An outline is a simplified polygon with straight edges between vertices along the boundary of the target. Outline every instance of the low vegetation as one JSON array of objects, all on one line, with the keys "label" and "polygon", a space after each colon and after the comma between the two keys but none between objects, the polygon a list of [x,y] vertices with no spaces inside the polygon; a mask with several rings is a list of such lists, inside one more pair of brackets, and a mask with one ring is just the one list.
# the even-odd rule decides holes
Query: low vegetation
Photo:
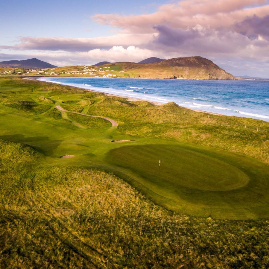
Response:
[{"label": "low vegetation", "polygon": [[[171,103],[161,106],[154,106],[147,102],[130,102],[123,98],[106,96],[101,94],[68,87],[18,79],[0,79],[0,257],[0,268],[68,268],[265,268],[269,267],[268,220],[268,206],[262,210],[259,204],[253,214],[246,217],[234,211],[232,217],[213,217],[215,210],[200,217],[194,212],[170,208],[168,202],[153,194],[157,187],[141,186],[142,180],[147,183],[167,179],[161,171],[154,175],[148,161],[153,158],[144,158],[157,150],[162,151],[161,168],[171,172],[168,183],[179,184],[182,192],[182,182],[174,182],[175,173],[186,174],[187,170],[165,166],[165,161],[171,152],[187,164],[202,159],[209,172],[209,181],[195,188],[205,192],[227,191],[241,191],[245,188],[253,195],[263,191],[260,196],[266,206],[268,197],[266,178],[269,161],[269,123],[256,120],[213,115],[191,111]],[[231,173],[236,181],[212,186],[210,176],[217,174],[216,167],[226,167],[225,173]],[[70,111],[112,118],[119,123],[118,128],[112,128],[110,123],[98,118],[83,118],[79,115],[58,111],[56,104]],[[131,151],[137,158],[121,157]],[[61,159],[65,155],[74,155],[73,158]],[[111,143],[120,140],[130,140],[123,143]],[[145,154],[139,160],[141,149]],[[131,165],[125,161],[134,161]],[[216,163],[210,169],[210,163]]]},{"label": "low vegetation", "polygon": [[44,157],[32,149],[16,143],[0,141],[1,172],[0,191],[1,204],[0,209],[0,268],[60,268],[146,268],[262,268],[266,268],[269,264],[269,248],[267,239],[269,235],[268,222],[264,220],[254,221],[239,221],[215,220],[209,217],[205,219],[173,214],[155,205],[124,182],[115,176],[100,171],[71,167],[48,167],[40,165]]}]

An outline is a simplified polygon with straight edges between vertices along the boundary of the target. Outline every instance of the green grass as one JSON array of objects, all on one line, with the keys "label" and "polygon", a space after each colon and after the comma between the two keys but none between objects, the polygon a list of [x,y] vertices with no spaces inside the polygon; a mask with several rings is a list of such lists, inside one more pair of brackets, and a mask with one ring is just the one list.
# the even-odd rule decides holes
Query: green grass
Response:
[{"label": "green grass", "polygon": [[[19,79],[0,79],[0,268],[116,268],[176,268],[182,266],[190,268],[267,268],[269,263],[268,224],[268,205],[269,123],[256,120],[199,113],[182,108],[172,103],[161,106],[154,106],[147,102],[131,102],[123,98],[113,97],[69,87]],[[111,128],[111,124],[99,118],[91,118],[59,111],[54,107],[58,104],[70,111],[111,118],[119,123],[118,128]],[[131,140],[123,143],[111,143],[118,140]],[[61,159],[65,155],[76,155],[72,158]]]},{"label": "green grass", "polygon": [[268,221],[261,220],[255,221],[237,221],[219,220],[189,217],[181,214],[173,214],[154,204],[144,196],[120,179],[112,175],[96,170],[74,167],[66,167],[56,164],[49,166],[45,165],[43,155],[26,146],[16,143],[0,141],[0,245],[0,268],[41,268],[45,266],[49,268],[148,268],[206,268],[266,268],[269,262],[268,255],[269,251],[268,238],[269,234]]},{"label": "green grass", "polygon": [[160,183],[164,186],[167,184],[176,187],[180,186],[192,189],[196,189],[204,191],[229,191],[243,187],[248,184],[249,180],[248,176],[236,167],[220,160],[198,152],[175,145],[147,145],[145,146],[127,146],[119,148],[110,152],[109,157],[112,163],[132,170],[140,174],[145,178],[149,178],[151,182],[156,182]]},{"label": "green grass", "polygon": [[116,64],[112,63],[114,64],[107,65],[110,66],[110,69],[108,70],[113,71],[121,71],[122,69],[122,65],[119,63],[114,63]]},{"label": "green grass", "polygon": [[79,123],[88,128],[99,128],[97,129],[104,128],[109,128],[111,125],[111,123],[106,120],[102,119],[103,118],[90,117],[86,117],[82,115],[76,114],[68,113],[68,117],[69,119],[74,120]]},{"label": "green grass", "polygon": [[[168,208],[174,211],[199,216],[211,216],[215,218],[229,219],[268,218],[269,214],[267,209],[269,204],[268,190],[269,167],[260,163],[254,161],[237,155],[211,151],[201,148],[173,145],[146,145],[144,146],[126,146],[110,151],[107,158],[111,164],[127,169],[132,179],[129,181],[136,186],[158,203],[164,205]],[[162,161],[159,167],[159,160]]]},{"label": "green grass", "polygon": [[[246,155],[259,158],[264,164],[268,162],[268,149],[267,142],[269,134],[269,123],[248,119],[212,115],[190,111],[171,104],[155,107],[146,102],[128,102],[125,98],[112,97],[68,87],[32,81],[1,79],[0,93],[3,97],[0,106],[0,138],[9,141],[23,143],[30,146],[47,157],[42,162],[49,166],[55,163],[62,166],[74,165],[99,168],[119,174],[159,204],[177,212],[197,216],[236,219],[252,219],[265,218],[269,215],[267,188],[268,166],[253,159],[243,157]],[[71,113],[56,111],[55,104],[59,104],[66,109],[73,112],[85,111],[89,115],[103,116],[113,118],[120,124],[117,129],[111,128],[111,124],[103,119],[87,117]],[[65,155],[75,155],[75,157],[67,160],[59,159]],[[112,140],[132,140],[125,143],[111,143]],[[160,158],[162,167],[157,166]],[[126,143],[133,146],[125,147]]]}]

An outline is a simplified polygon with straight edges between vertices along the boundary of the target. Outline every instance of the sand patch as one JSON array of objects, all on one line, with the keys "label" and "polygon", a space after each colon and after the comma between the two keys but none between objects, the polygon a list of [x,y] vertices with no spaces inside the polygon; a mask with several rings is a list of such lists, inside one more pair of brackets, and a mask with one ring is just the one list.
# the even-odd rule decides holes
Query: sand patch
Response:
[{"label": "sand patch", "polygon": [[64,159],[67,158],[72,158],[76,156],[74,155],[63,155],[65,156],[63,156],[59,157]]},{"label": "sand patch", "polygon": [[134,140],[113,140],[110,142],[117,143],[130,142]]}]

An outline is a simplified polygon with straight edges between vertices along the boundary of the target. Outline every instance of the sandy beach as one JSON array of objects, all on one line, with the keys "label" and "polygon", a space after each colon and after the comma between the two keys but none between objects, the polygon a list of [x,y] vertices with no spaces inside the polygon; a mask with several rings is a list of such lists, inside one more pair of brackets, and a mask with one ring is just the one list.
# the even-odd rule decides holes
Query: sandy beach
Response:
[{"label": "sandy beach", "polygon": [[[102,92],[103,91],[98,91],[91,89],[86,89],[82,87],[70,86],[71,87],[72,87],[85,90],[103,94],[107,96],[111,96],[123,98],[127,98],[125,99],[131,102],[148,102],[153,105],[158,106],[164,105],[166,103],[163,103],[155,101],[145,99],[141,99],[132,97],[128,97],[123,95],[118,95],[110,93]],[[188,108],[184,107],[184,108],[197,112],[201,113],[205,113],[213,115],[226,116],[223,114],[217,113],[194,109],[192,108]],[[42,81],[40,79],[43,77],[26,77],[28,78],[23,78],[26,79]],[[43,81],[43,82],[56,84],[59,85],[64,85],[53,82],[47,81]]]},{"label": "sandy beach", "polygon": [[[86,89],[82,87],[73,86],[69,86],[72,87],[89,91],[97,93],[101,93],[107,96],[111,96],[123,98],[131,102],[148,102],[153,105],[158,106],[164,105],[165,103],[149,100],[136,98],[132,97],[127,97],[127,96],[103,92],[102,91],[98,91],[91,89]],[[51,78],[49,77],[24,77],[23,79],[33,80],[38,81],[60,85],[64,85],[62,84],[61,84],[49,81],[44,81],[40,79],[45,78]],[[184,107],[184,108],[197,112],[202,113],[206,113],[211,115],[226,116],[223,114],[217,113],[204,111],[191,108],[188,108]]]},{"label": "sandy beach", "polygon": [[[251,118],[255,119],[262,120],[269,118],[269,116],[260,115],[259,116],[257,112],[253,113],[249,113],[244,111],[239,111],[240,108],[236,109],[235,108],[229,109],[223,108],[217,109],[217,112],[213,111],[209,111],[205,108],[205,110],[200,109],[200,107],[209,107],[213,105],[209,104],[205,105],[202,105],[196,108],[195,106],[192,107],[179,104],[175,101],[172,100],[164,102],[160,102],[153,100],[147,99],[147,95],[145,95],[146,98],[133,97],[122,94],[109,93],[101,90],[95,90],[90,88],[90,85],[87,85],[87,87],[80,87],[75,85],[71,85],[50,81],[42,80],[43,78],[45,79],[56,78],[54,77],[24,77],[24,79],[35,80],[43,81],[44,82],[51,83],[59,85],[64,85],[72,87],[103,94],[107,96],[112,96],[117,97],[124,98],[129,101],[134,102],[148,102],[152,104],[153,105],[159,106],[164,105],[164,104],[173,102],[179,106],[189,110],[201,113],[205,113],[210,115],[227,116],[231,117],[235,116],[236,117]],[[232,111],[232,113],[227,113],[227,111]],[[74,78],[72,77],[64,77],[67,78]],[[226,112],[224,113],[219,113],[221,112]],[[198,98],[193,98],[196,99]],[[196,101],[195,99],[194,102]]]},{"label": "sandy beach", "polygon": [[[148,102],[154,105],[159,106],[165,104],[160,102],[149,100],[136,98],[132,97],[128,97],[123,95],[118,95],[104,92],[100,91],[98,91],[91,89],[86,89],[82,87],[73,86],[69,86],[72,87],[89,91],[99,93],[101,93],[108,96],[112,96],[116,97],[125,98],[129,101],[133,102],[140,101]],[[61,84],[49,81],[46,81],[40,80],[44,77],[24,77],[23,79],[33,80],[38,81],[46,82],[47,83],[51,83],[59,85],[64,85],[62,84]],[[48,78],[50,77],[46,77],[44,78]]]}]

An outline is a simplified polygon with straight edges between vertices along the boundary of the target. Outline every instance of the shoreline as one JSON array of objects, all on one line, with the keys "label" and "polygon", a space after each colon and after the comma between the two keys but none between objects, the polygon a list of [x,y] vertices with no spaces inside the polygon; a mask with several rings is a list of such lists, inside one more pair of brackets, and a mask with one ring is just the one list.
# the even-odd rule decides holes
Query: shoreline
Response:
[{"label": "shoreline", "polygon": [[[67,86],[76,88],[86,90],[84,91],[89,91],[97,93],[101,93],[105,95],[115,97],[126,98],[127,100],[132,102],[141,101],[147,102],[152,104],[158,106],[166,104],[167,103],[162,103],[160,102],[143,99],[132,97],[121,95],[116,94],[108,93],[102,91],[98,91],[91,89],[86,89],[82,87],[66,85]],[[25,77],[22,79],[35,80],[33,81],[38,81],[55,84],[60,85],[64,85],[66,84],[62,84],[54,82],[41,80],[39,79],[46,78],[54,78],[52,77]],[[202,110],[201,112],[203,112]]]},{"label": "shoreline", "polygon": [[[129,101],[134,102],[138,101],[147,102],[153,105],[160,106],[166,104],[171,102],[167,102],[163,103],[161,102],[144,99],[134,97],[126,96],[118,94],[109,93],[92,89],[88,89],[83,87],[76,86],[65,84],[50,81],[42,80],[43,78],[47,79],[54,78],[56,77],[25,77],[22,79],[37,80],[43,82],[56,84],[59,85],[63,85],[80,89],[87,91],[93,91],[91,92],[101,93],[108,96],[112,96],[116,97],[125,98]],[[176,104],[180,107],[196,112],[209,114],[210,115],[222,116],[233,117],[249,119],[261,121],[268,122],[268,120],[256,117],[245,117],[241,115],[231,115],[223,114],[216,112],[206,111],[188,107],[180,105],[174,102]],[[68,78],[70,77],[65,77]]]}]

